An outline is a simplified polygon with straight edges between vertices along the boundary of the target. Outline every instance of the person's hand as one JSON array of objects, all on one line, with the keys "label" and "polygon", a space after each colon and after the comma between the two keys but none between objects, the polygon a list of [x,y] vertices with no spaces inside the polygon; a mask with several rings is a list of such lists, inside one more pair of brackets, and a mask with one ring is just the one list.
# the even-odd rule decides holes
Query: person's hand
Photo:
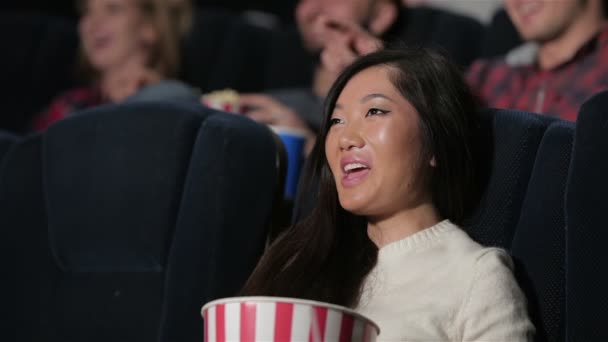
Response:
[{"label": "person's hand", "polygon": [[243,114],[258,122],[270,125],[282,126],[299,129],[302,129],[307,127],[306,123],[300,118],[296,112],[269,96],[261,94],[240,94],[239,99],[239,103],[244,110]]},{"label": "person's hand", "polygon": [[144,68],[131,68],[126,72],[108,81],[102,85],[102,92],[107,99],[114,103],[117,103],[122,101],[135,93],[144,86],[160,82],[162,78],[160,74],[152,70]]},{"label": "person's hand", "polygon": [[335,23],[336,29],[327,33],[327,43],[321,54],[321,65],[330,72],[337,75],[347,66],[351,64],[358,57],[377,51],[383,47],[382,42],[364,29],[357,25]]},{"label": "person's hand", "polygon": [[304,132],[306,136],[305,154],[308,154],[314,145],[315,135],[306,124],[298,115],[295,111],[269,96],[261,94],[240,94],[239,99],[241,107],[244,108],[244,115],[256,121],[264,124],[298,129]]},{"label": "person's hand", "polygon": [[324,88],[328,88],[335,79],[344,69],[355,61],[359,57],[377,51],[383,47],[382,41],[374,36],[359,25],[339,22],[333,22],[332,26],[333,30],[328,31],[326,34],[327,43],[320,56],[320,72],[324,74],[325,83],[330,82]]},{"label": "person's hand", "polygon": [[313,92],[319,97],[324,98],[333,83],[340,73],[357,58],[381,49],[383,45],[381,41],[362,28],[356,25],[352,25],[335,23],[334,31],[328,32],[326,36],[328,43],[321,53],[321,62],[316,71],[313,83]]}]

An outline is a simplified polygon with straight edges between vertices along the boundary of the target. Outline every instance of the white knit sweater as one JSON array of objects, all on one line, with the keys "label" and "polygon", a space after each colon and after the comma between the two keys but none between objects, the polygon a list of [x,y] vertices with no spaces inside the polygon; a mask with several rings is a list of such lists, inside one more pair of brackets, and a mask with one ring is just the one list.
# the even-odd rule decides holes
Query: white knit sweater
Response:
[{"label": "white knit sweater", "polygon": [[507,342],[532,341],[535,330],[528,317],[525,298],[512,275],[512,260],[503,250],[495,248],[485,248],[475,242],[457,226],[446,220],[397,242],[385,246],[379,250],[377,264],[365,280],[361,298],[356,310],[375,321],[381,329],[379,341],[485,341]]}]

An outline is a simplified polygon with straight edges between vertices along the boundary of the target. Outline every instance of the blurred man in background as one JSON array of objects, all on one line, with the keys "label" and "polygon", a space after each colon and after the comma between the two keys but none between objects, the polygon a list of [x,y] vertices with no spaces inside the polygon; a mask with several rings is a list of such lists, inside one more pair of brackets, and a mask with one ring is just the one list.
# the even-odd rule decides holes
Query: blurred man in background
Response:
[{"label": "blurred man in background", "polygon": [[528,42],[527,46],[516,50],[505,58],[494,60],[484,60],[474,63],[468,74],[469,82],[483,103],[489,107],[518,109],[551,115],[572,121],[576,120],[578,111],[583,102],[595,93],[608,88],[608,27],[606,20],[607,0],[505,0],[506,10],[523,39]]}]

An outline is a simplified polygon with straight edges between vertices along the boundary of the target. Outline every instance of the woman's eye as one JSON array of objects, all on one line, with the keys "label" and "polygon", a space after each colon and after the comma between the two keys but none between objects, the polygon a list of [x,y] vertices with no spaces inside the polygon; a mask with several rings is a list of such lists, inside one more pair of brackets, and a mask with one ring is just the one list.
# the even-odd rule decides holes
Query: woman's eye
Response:
[{"label": "woman's eye", "polygon": [[337,124],[342,123],[342,120],[339,118],[331,118],[330,121],[330,126],[333,126]]},{"label": "woman's eye", "polygon": [[375,108],[370,108],[366,114],[366,116],[375,115],[379,115],[388,113],[388,111],[383,110]]}]

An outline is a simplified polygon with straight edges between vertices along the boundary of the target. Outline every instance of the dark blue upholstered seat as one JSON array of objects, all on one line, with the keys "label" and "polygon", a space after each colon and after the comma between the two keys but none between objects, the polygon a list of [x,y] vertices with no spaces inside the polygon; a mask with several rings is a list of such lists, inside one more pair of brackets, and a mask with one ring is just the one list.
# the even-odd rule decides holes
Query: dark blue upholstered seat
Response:
[{"label": "dark blue upholstered seat", "polygon": [[606,215],[608,211],[608,158],[608,90],[594,96],[583,105],[578,115],[570,173],[568,180],[566,198],[567,250],[566,280],[568,297],[567,302],[567,341],[608,341],[608,295],[606,291],[608,287],[608,231],[606,223]]},{"label": "dark blue upholstered seat", "polygon": [[3,323],[11,341],[202,341],[201,305],[208,300],[235,294],[247,278],[264,248],[276,185],[276,144],[270,129],[243,117],[212,111],[197,105],[162,103],[146,103],[96,108],[61,121],[41,135],[34,135],[17,144],[8,154],[0,178],[0,216],[3,225],[2,260],[9,272],[2,297],[7,316]]}]

